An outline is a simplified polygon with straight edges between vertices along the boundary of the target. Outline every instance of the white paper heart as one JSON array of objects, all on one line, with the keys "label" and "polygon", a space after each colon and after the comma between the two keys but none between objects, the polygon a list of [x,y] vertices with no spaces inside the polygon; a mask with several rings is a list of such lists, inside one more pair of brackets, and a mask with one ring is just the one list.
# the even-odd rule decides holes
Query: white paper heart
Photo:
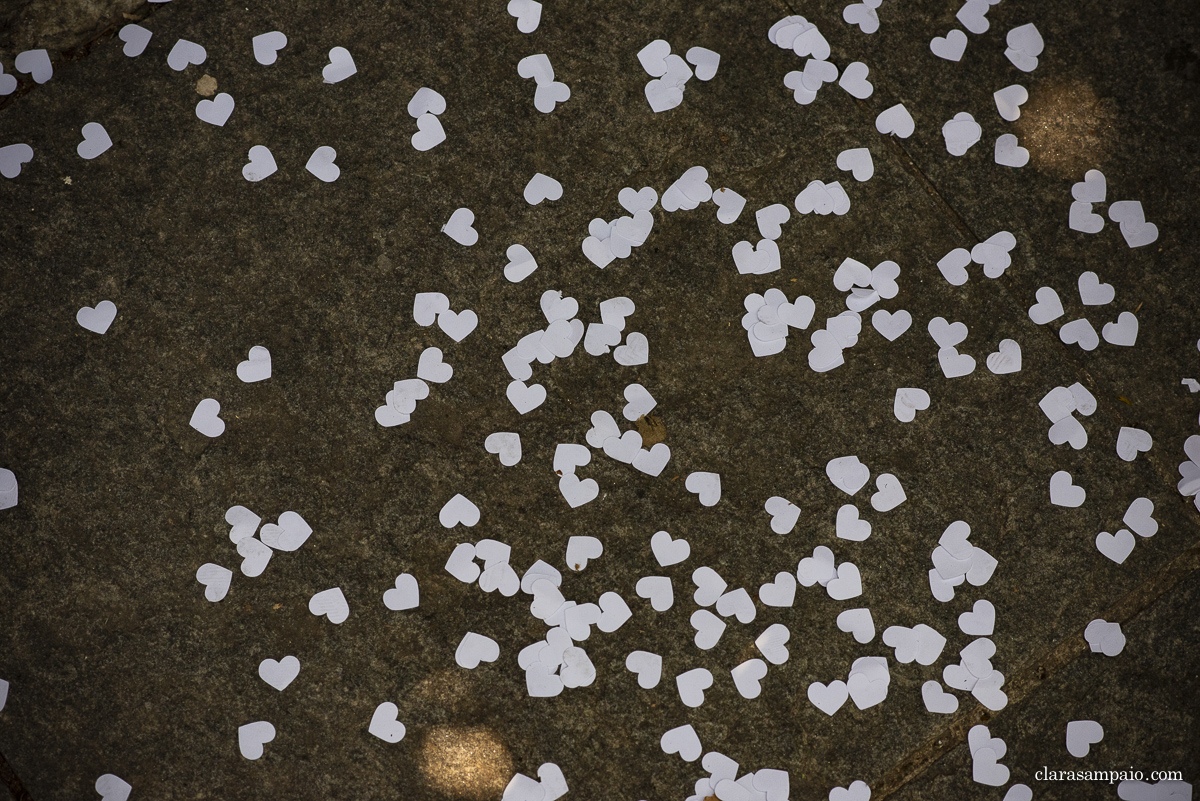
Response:
[{"label": "white paper heart", "polygon": [[132,789],[132,785],[113,774],[103,774],[95,781],[95,790],[101,797],[101,801],[127,801]]},{"label": "white paper heart", "polygon": [[711,672],[704,668],[696,668],[678,675],[676,679],[677,687],[681,700],[685,706],[692,708],[700,707],[704,701],[704,691],[712,687],[713,679]]},{"label": "white paper heart", "polygon": [[446,224],[442,226],[441,231],[458,243],[465,246],[472,246],[479,240],[478,232],[471,226],[476,217],[469,208],[458,208],[452,214]]},{"label": "white paper heart", "polygon": [[264,754],[264,745],[274,739],[276,735],[276,731],[273,725],[266,721],[258,721],[240,726],[238,730],[239,751],[245,759],[256,760]]},{"label": "white paper heart", "polygon": [[689,474],[685,481],[685,487],[687,491],[697,495],[700,502],[703,506],[709,507],[714,506],[721,498],[721,480],[719,474],[712,472],[697,471]]},{"label": "white paper heart", "polygon": [[198,403],[189,421],[190,426],[204,435],[211,438],[219,437],[225,430],[225,422],[219,416],[221,406],[219,402],[211,398],[206,398]]},{"label": "white paper heart", "polygon": [[383,702],[376,707],[368,727],[368,733],[386,742],[393,743],[401,741],[406,733],[405,725],[397,719],[399,711],[397,705],[391,702]]},{"label": "white paper heart", "polygon": [[870,470],[859,461],[858,457],[853,455],[831,459],[826,465],[826,473],[831,482],[837,487],[851,496],[855,495],[867,482],[870,477]]},{"label": "white paper heart", "polygon": [[1103,727],[1098,722],[1090,720],[1068,722],[1066,729],[1066,746],[1068,753],[1077,758],[1083,758],[1089,754],[1091,746],[1101,741],[1104,735]]},{"label": "white paper heart", "polygon": [[686,762],[692,762],[700,758],[702,751],[702,745],[693,727],[689,723],[670,730],[663,734],[660,743],[662,749],[667,755],[678,753]]},{"label": "white paper heart", "polygon": [[1132,552],[1135,544],[1134,534],[1125,529],[1120,529],[1115,535],[1108,532],[1103,531],[1098,534],[1095,541],[1097,549],[1106,557],[1118,564],[1122,564]]},{"label": "white paper heart", "polygon": [[197,570],[196,577],[198,582],[205,586],[205,598],[211,602],[218,602],[224,599],[228,593],[233,575],[231,571],[219,565],[212,563],[206,563]]},{"label": "white paper heart", "polygon": [[222,92],[218,94],[211,100],[204,99],[198,102],[195,111],[197,118],[210,124],[220,127],[225,125],[234,110],[235,102],[231,95]]},{"label": "white paper heart", "polygon": [[766,512],[772,516],[771,529],[777,534],[788,534],[793,530],[798,520],[801,508],[781,496],[773,496],[766,501],[764,507]]},{"label": "white paper heart", "polygon": [[957,29],[953,29],[944,37],[934,37],[930,43],[930,50],[936,57],[956,62],[960,60],[965,51],[967,40],[966,34]]},{"label": "white paper heart", "polygon": [[335,624],[340,624],[348,618],[349,608],[344,595],[339,587],[335,587],[313,594],[308,606],[310,612],[319,617],[323,615],[327,617],[329,621]]},{"label": "white paper heart", "polygon": [[896,417],[902,422],[912,422],[916,416],[916,412],[928,409],[931,401],[929,394],[925,390],[917,388],[899,388],[896,393],[893,410]]},{"label": "white paper heart", "polygon": [[461,667],[468,669],[475,669],[482,662],[494,662],[499,656],[500,650],[496,641],[483,635],[468,631],[460,642],[455,653],[455,661]]},{"label": "white paper heart", "polygon": [[337,156],[336,150],[329,146],[321,146],[314,150],[304,168],[320,180],[327,183],[336,181],[340,174],[340,167],[334,163]]},{"label": "white paper heart", "polygon": [[827,715],[831,716],[841,708],[849,698],[848,688],[846,684],[838,679],[826,685],[819,682],[812,682],[807,689],[807,696],[811,703]]},{"label": "white paper heart", "polygon": [[278,661],[271,659],[265,659],[259,664],[258,672],[261,679],[276,690],[281,691],[291,684],[298,675],[301,667],[299,660],[294,656],[289,655]]},{"label": "white paper heart", "polygon": [[1116,450],[1118,457],[1127,462],[1133,462],[1139,453],[1148,452],[1153,444],[1153,439],[1149,433],[1141,429],[1124,426],[1120,428],[1116,444]]},{"label": "white paper heart", "polygon": [[911,115],[903,104],[897,104],[881,112],[876,119],[876,128],[879,133],[886,135],[891,134],[904,139],[908,138],[915,130],[915,123]]},{"label": "white paper heart", "polygon": [[94,307],[83,307],[77,312],[76,319],[79,325],[92,332],[103,335],[111,325],[117,313],[117,308],[111,301],[103,300]]},{"label": "white paper heart", "polygon": [[100,123],[90,122],[83,126],[82,131],[84,139],[77,147],[77,154],[82,158],[89,160],[94,159],[112,147],[112,141],[104,127]]},{"label": "white paper heart", "polygon": [[182,39],[178,39],[167,56],[167,63],[174,71],[182,71],[190,65],[198,65],[203,63],[207,56],[205,48],[195,43]]},{"label": "white paper heart", "polygon": [[651,549],[656,559],[660,565],[665,567],[685,561],[690,555],[690,545],[685,539],[672,539],[669,533],[665,531],[658,531],[651,538]]},{"label": "white paper heart", "polygon": [[1051,477],[1049,485],[1050,500],[1052,504],[1063,507],[1076,508],[1082,505],[1086,498],[1086,493],[1083,488],[1073,484],[1071,474],[1061,470],[1055,472]]},{"label": "white paper heart", "polygon": [[410,141],[414,149],[420,152],[426,152],[445,141],[447,137],[443,126],[438,118],[432,112],[424,112],[417,117],[417,132],[412,135]]},{"label": "white paper heart", "polygon": [[[136,57],[142,54],[152,37],[151,31],[139,25],[131,23],[123,26],[118,33],[118,38],[125,43],[122,52],[129,57]],[[5,94],[1,90],[0,94]]]},{"label": "white paper heart", "polygon": [[383,603],[389,610],[400,611],[415,608],[419,605],[419,587],[416,578],[406,572],[396,577],[394,586],[383,593]]},{"label": "white paper heart", "polygon": [[322,70],[323,82],[329,84],[337,83],[357,73],[357,67],[350,53],[345,47],[336,46],[329,51],[329,62]]}]

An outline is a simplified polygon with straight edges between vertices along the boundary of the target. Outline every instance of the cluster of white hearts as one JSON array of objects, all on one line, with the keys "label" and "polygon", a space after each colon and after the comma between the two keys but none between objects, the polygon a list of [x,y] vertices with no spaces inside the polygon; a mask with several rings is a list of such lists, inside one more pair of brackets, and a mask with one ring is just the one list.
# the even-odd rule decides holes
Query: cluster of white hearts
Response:
[{"label": "cluster of white hearts", "polygon": [[[566,600],[560,589],[562,580],[561,573],[539,559],[527,570],[520,583],[521,591],[533,596],[530,612],[549,627],[545,638],[527,646],[518,654],[518,664],[525,671],[527,691],[530,697],[551,697],[559,695],[565,689],[592,685],[596,676],[596,669],[584,649],[575,643],[588,639],[593,625],[605,633],[616,632],[633,614],[620,594],[610,591],[603,593],[596,603],[578,603]],[[578,537],[569,542],[567,558],[573,569],[582,570],[589,559],[599,557],[604,549],[595,537]]]},{"label": "cluster of white hearts", "polygon": [[536,30],[540,22],[542,10],[542,4],[536,0],[509,0],[506,12],[517,20],[517,28],[522,33],[529,34]]},{"label": "cluster of white hearts", "polygon": [[[961,322],[950,323],[944,318],[939,316],[932,319],[926,328],[938,347],[938,362],[946,378],[960,377],[971,374],[976,366],[976,360],[968,354],[959,353],[956,346],[965,340],[968,333],[967,326]],[[1007,338],[1000,341],[997,351],[989,355],[986,362],[989,371],[998,375],[1019,372],[1022,366],[1022,355],[1019,343]]]},{"label": "cluster of white hearts", "polygon": [[[244,506],[236,505],[226,510],[225,519],[230,526],[229,538],[237,547],[237,552],[243,559],[240,569],[245,576],[253,578],[263,573],[275,550],[290,552],[296,551],[309,537],[313,531],[301,515],[293,511],[285,511],[274,524],[265,524],[259,533],[261,517]],[[205,586],[205,597],[211,602],[220,602],[229,592],[233,572],[215,563],[206,563],[199,568],[196,575],[198,581]]]},{"label": "cluster of white hearts", "polygon": [[974,246],[970,251],[960,247],[952,249],[936,263],[939,270],[945,279],[954,286],[961,286],[969,280],[969,274],[966,268],[973,262],[982,266],[985,276],[992,279],[999,278],[1011,264],[1011,252],[1016,244],[1015,236],[1009,231],[1001,231]]},{"label": "cluster of white hearts", "polygon": [[1185,497],[1193,497],[1196,508],[1200,511],[1200,435],[1191,435],[1185,440],[1184,449],[1185,454],[1188,458],[1177,467],[1181,478],[1177,485],[1178,491]]},{"label": "cluster of white hearts", "polygon": [[815,303],[806,295],[800,295],[790,304],[782,290],[770,287],[764,294],[751,293],[743,300],[746,312],[741,321],[753,353],[757,358],[773,355],[783,351],[789,329],[807,329],[815,312]]},{"label": "cluster of white hearts", "polygon": [[[1098,233],[1104,226],[1104,220],[1101,215],[1093,212],[1093,205],[1105,202],[1107,189],[1105,176],[1098,170],[1093,169],[1086,172],[1083,181],[1073,184],[1071,192],[1074,199],[1069,210],[1068,222],[1071,229],[1090,234]],[[1134,248],[1150,244],[1158,240],[1158,230],[1155,224],[1146,222],[1140,201],[1122,200],[1110,204],[1108,210],[1109,219],[1117,223],[1128,246]]]},{"label": "cluster of white hearts", "polygon": [[1076,450],[1080,450],[1087,445],[1087,433],[1082,424],[1074,415],[1076,411],[1085,416],[1090,416],[1097,408],[1095,397],[1081,384],[1077,382],[1068,387],[1058,386],[1049,391],[1039,402],[1039,407],[1052,424],[1047,434],[1051,443],[1057,445],[1068,443]]},{"label": "cluster of white hearts", "polygon": [[[618,202],[629,214],[610,221],[597,217],[589,223],[589,235],[582,241],[582,251],[591,262],[601,269],[605,268],[616,258],[624,259],[629,257],[633,249],[644,244],[653,227],[654,219],[651,211],[658,202],[658,194],[652,187],[643,187],[640,191],[627,186],[618,193]],[[679,205],[666,209],[666,196],[664,196],[664,210],[675,211]],[[699,166],[691,169],[702,171],[706,180],[708,172]],[[704,200],[712,196],[710,188]]]},{"label": "cluster of white hearts", "polygon": [[[655,477],[661,474],[671,457],[670,448],[664,443],[657,443],[648,449],[642,447],[644,439],[635,428],[622,432],[613,416],[605,410],[597,410],[589,417],[592,425],[585,435],[586,442],[593,448],[601,450],[608,456],[616,461],[631,465],[641,472]],[[627,402],[622,413],[627,420],[635,421],[656,407],[657,403],[647,390],[640,384],[631,384],[623,391]],[[590,460],[590,454],[584,446],[559,444],[555,457],[555,472],[565,477],[574,474],[575,467],[586,465]]]},{"label": "cluster of white hearts", "polygon": [[899,266],[895,261],[885,260],[872,269],[858,260],[847,257],[839,266],[833,276],[834,287],[843,292],[847,292],[846,305],[849,310],[861,313],[881,299],[894,299],[900,289],[896,281],[901,271]]},{"label": "cluster of white hearts", "polygon": [[[960,663],[946,666],[943,671],[943,681],[947,686],[960,691],[969,692],[981,703],[992,711],[999,711],[1007,705],[1008,699],[1006,694],[1000,689],[1005,681],[1005,676],[991,665],[990,658],[995,655],[996,649],[994,642],[987,637],[979,637],[960,650]],[[991,609],[991,619],[994,620],[994,609]]]},{"label": "cluster of white hearts", "polygon": [[555,80],[555,74],[547,54],[535,54],[521,59],[518,63],[518,74],[524,79],[534,79],[536,86],[534,100],[535,109],[543,113],[551,113],[558,103],[566,102],[571,96],[570,88],[564,83]]},{"label": "cluster of white hearts", "polygon": [[[739,801],[788,801],[790,789],[790,776],[786,770],[762,769],[738,777],[739,763],[721,753],[713,751],[703,755],[702,766],[710,775],[698,780],[695,785],[695,795],[688,797],[687,801],[701,801],[714,797]],[[703,749],[697,733],[689,723],[665,732],[660,740],[660,746],[665,754],[677,754],[687,762],[693,762],[701,757]]]},{"label": "cluster of white hearts", "polygon": [[446,140],[446,134],[437,116],[446,111],[446,101],[440,93],[427,87],[420,87],[408,103],[407,113],[417,121],[418,130],[411,138],[411,143],[415,149],[422,152],[429,150]]},{"label": "cluster of white hearts", "polygon": [[877,11],[882,4],[883,0],[862,0],[862,2],[850,4],[843,9],[843,20],[849,25],[857,25],[863,34],[872,34],[878,31],[880,24]]},{"label": "cluster of white hearts", "polygon": [[[555,763],[543,763],[537,771],[538,781],[519,773],[515,774],[502,793],[502,801],[556,801],[568,792],[568,786],[561,770]],[[529,0],[534,6],[538,3]]]},{"label": "cluster of white hearts", "polygon": [[[1133,312],[1121,312],[1115,322],[1105,323],[1099,336],[1089,319],[1081,317],[1065,324],[1060,328],[1059,335],[1063,344],[1078,344],[1083,350],[1090,351],[1097,347],[1101,337],[1111,345],[1130,347],[1135,345],[1139,329],[1137,318]],[[1111,284],[1101,283],[1096,273],[1092,271],[1086,271],[1079,276],[1077,284],[1081,302],[1086,306],[1102,306],[1112,302],[1115,297],[1115,290]],[[1061,317],[1066,313],[1058,294],[1052,287],[1040,287],[1035,294],[1036,303],[1028,310],[1030,319],[1041,326]]]},{"label": "cluster of white hearts", "polygon": [[849,94],[858,99],[867,99],[873,92],[873,86],[867,79],[869,68],[863,62],[853,62],[842,71],[840,81],[838,67],[828,60],[830,53],[830,46],[815,24],[808,22],[803,16],[790,15],[774,23],[768,31],[768,39],[781,49],[792,50],[798,57],[807,58],[803,70],[792,70],[784,76],[784,86],[792,91],[795,101],[802,105],[811,104],[824,84],[836,81]]},{"label": "cluster of white hearts", "polygon": [[[637,52],[637,57],[644,71],[653,78],[645,86],[645,95],[652,110],[657,113],[676,108],[682,103],[685,85],[694,76],[705,83],[715,77],[720,61],[720,54],[703,47],[691,47],[686,54],[686,59],[672,53],[670,44],[666,40],[656,39]],[[694,73],[689,63],[696,68]]]},{"label": "cluster of white hearts", "polygon": [[[1007,783],[1010,777],[1009,767],[999,764],[999,760],[1005,756],[1007,749],[1004,739],[991,737],[990,732],[987,726],[980,724],[972,727],[968,733],[968,744],[972,759],[972,778],[977,783],[998,787]],[[1006,796],[1006,801],[1017,787],[1028,789],[1025,785],[1014,785]],[[1033,797],[1030,792],[1025,799]]]},{"label": "cluster of white hearts", "polygon": [[1125,648],[1126,640],[1119,623],[1106,621],[1102,619],[1095,619],[1089,623],[1084,632],[1084,637],[1093,653],[1101,653],[1110,657],[1115,657]]},{"label": "cluster of white hearts", "polygon": [[1135,545],[1135,539],[1132,532],[1143,538],[1153,537],[1158,532],[1158,522],[1153,518],[1154,504],[1149,498],[1139,497],[1130,504],[1121,520],[1129,529],[1120,528],[1115,535],[1103,530],[1098,534],[1095,541],[1097,549],[1106,557],[1118,564],[1122,564],[1131,553]]},{"label": "cluster of white hearts", "polygon": [[934,566],[929,572],[929,582],[933,597],[944,604],[955,597],[955,588],[965,581],[976,587],[983,586],[990,579],[998,565],[997,560],[987,552],[969,542],[970,526],[965,521],[959,520],[950,524],[945,530],[931,555]]},{"label": "cluster of white hearts", "polygon": [[890,673],[885,657],[868,656],[855,659],[846,681],[834,680],[826,685],[815,681],[808,686],[807,695],[812,704],[827,715],[833,716],[850,698],[861,711],[876,705],[886,699],[890,682]]}]

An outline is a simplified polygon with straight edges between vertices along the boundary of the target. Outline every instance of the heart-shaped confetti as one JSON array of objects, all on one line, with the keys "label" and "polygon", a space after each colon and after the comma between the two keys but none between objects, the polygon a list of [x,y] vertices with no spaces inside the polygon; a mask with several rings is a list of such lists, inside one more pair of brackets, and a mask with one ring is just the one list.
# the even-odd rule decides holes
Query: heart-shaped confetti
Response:
[{"label": "heart-shaped confetti", "polygon": [[1141,429],[1123,426],[1119,431],[1116,443],[1116,453],[1123,461],[1130,462],[1134,461],[1139,453],[1148,452],[1153,444],[1153,439],[1149,433]]},{"label": "heart-shaped confetti", "polygon": [[178,39],[168,54],[167,63],[174,71],[183,71],[190,65],[200,65],[206,60],[207,56],[205,48],[189,40]]},{"label": "heart-shaped confetti", "polygon": [[225,432],[225,421],[219,417],[221,406],[219,402],[211,398],[206,398],[198,403],[189,421],[190,426],[205,436],[212,438],[218,437]]},{"label": "heart-shaped confetti", "polygon": [[287,46],[288,41],[286,35],[279,31],[273,31],[258,35],[252,37],[252,50],[256,61],[261,65],[268,66],[274,64],[278,57],[278,51]]},{"label": "heart-shaped confetti", "polygon": [[383,593],[383,604],[389,609],[395,611],[401,611],[418,607],[419,601],[419,588],[416,578],[406,573],[396,577],[394,586]]},{"label": "heart-shaped confetti", "polygon": [[308,607],[310,612],[318,617],[326,616],[331,623],[338,624],[344,622],[349,616],[349,607],[344,595],[339,587],[334,587],[314,594],[310,600]]},{"label": "heart-shaped confetti", "polygon": [[209,601],[214,603],[223,600],[228,593],[233,575],[231,571],[219,565],[211,563],[206,563],[199,568],[196,574],[197,581],[205,586],[205,598]]},{"label": "heart-shaped confetti", "polygon": [[685,487],[687,491],[697,495],[701,504],[707,507],[714,506],[721,498],[721,480],[718,473],[698,471],[689,474],[685,482]]},{"label": "heart-shaped confetti", "polygon": [[700,758],[702,751],[702,746],[698,736],[693,727],[689,723],[670,730],[663,734],[660,743],[662,750],[668,755],[678,753],[686,762],[692,762]]},{"label": "heart-shaped confetti", "polygon": [[123,26],[118,32],[118,37],[124,44],[122,51],[127,57],[137,57],[143,53],[152,37],[151,31],[139,25],[131,23]]},{"label": "heart-shaped confetti", "polygon": [[1066,729],[1066,746],[1068,753],[1077,758],[1083,758],[1090,753],[1091,746],[1101,741],[1104,735],[1103,727],[1098,722],[1090,720],[1068,722]]},{"label": "heart-shaped confetti", "polygon": [[896,418],[902,422],[911,422],[915,419],[917,411],[923,411],[929,408],[931,400],[928,392],[919,388],[899,388],[896,393],[893,409]]},{"label": "heart-shaped confetti", "polygon": [[267,721],[258,721],[240,726],[238,730],[238,740],[240,752],[245,759],[256,760],[264,754],[264,745],[274,740],[276,733],[275,727]]},{"label": "heart-shaped confetti", "polygon": [[356,65],[350,53],[346,48],[338,46],[331,49],[328,56],[329,62],[322,70],[323,83],[334,84],[353,76],[357,71]]},{"label": "heart-shaped confetti", "polygon": [[260,678],[269,685],[279,691],[286,689],[299,674],[301,665],[298,659],[294,656],[289,655],[278,661],[269,658],[262,661],[259,666],[258,671]]},{"label": "heart-shaped confetti", "polygon": [[94,308],[85,306],[78,311],[76,317],[78,324],[87,330],[103,335],[115,319],[117,312],[117,307],[111,301],[103,300],[97,304]]},{"label": "heart-shaped confetti", "polygon": [[101,801],[127,801],[133,787],[127,782],[113,774],[104,774],[95,781],[95,790],[101,797]]},{"label": "heart-shaped confetti", "polygon": [[680,698],[684,705],[693,708],[701,706],[704,701],[704,692],[713,686],[713,678],[711,672],[704,668],[696,668],[677,675],[676,682]]},{"label": "heart-shaped confetti", "polygon": [[1134,534],[1125,529],[1119,529],[1115,535],[1108,532],[1100,532],[1097,536],[1095,541],[1097,549],[1105,556],[1117,564],[1122,564],[1132,552],[1135,544]]},{"label": "heart-shaped confetti", "polygon": [[327,183],[336,181],[340,174],[340,167],[334,163],[337,156],[336,150],[329,146],[321,146],[314,150],[306,164],[305,169],[320,180]]}]

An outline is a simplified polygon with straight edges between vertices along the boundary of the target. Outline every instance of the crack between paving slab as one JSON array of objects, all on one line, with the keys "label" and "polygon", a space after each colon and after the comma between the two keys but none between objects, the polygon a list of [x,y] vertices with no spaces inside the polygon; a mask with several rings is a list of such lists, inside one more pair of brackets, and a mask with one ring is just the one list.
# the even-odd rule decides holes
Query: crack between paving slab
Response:
[{"label": "crack between paving slab", "polygon": [[6,786],[14,801],[33,801],[32,797],[25,788],[18,775],[5,758],[2,752],[0,752],[0,783]]},{"label": "crack between paving slab", "polygon": [[[872,797],[881,800],[892,796],[920,777],[940,759],[966,740],[968,730],[974,725],[991,721],[1023,700],[1075,659],[1090,650],[1080,630],[1047,651],[1032,665],[1013,679],[1007,688],[1008,702],[1004,710],[993,714],[979,704],[957,714],[947,726],[902,760],[874,786]],[[1169,563],[1152,577],[1108,608],[1102,619],[1125,624],[1135,618],[1200,568],[1200,545],[1194,545]]]},{"label": "crack between paving slab", "polygon": [[[148,1],[131,12],[122,12],[109,19],[80,42],[60,52],[58,59],[51,62],[55,74],[64,65],[81,60],[90,54],[91,46],[98,41],[114,36],[121,26],[127,23],[144,21],[154,15],[162,6],[152,6]],[[20,78],[21,84],[15,92],[0,101],[0,113],[20,99],[43,85],[26,78]]]}]

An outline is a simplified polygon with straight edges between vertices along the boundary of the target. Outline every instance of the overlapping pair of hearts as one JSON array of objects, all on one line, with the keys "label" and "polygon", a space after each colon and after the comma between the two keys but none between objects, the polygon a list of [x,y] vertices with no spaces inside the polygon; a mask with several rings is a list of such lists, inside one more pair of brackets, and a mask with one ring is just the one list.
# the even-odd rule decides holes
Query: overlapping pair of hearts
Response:
[{"label": "overlapping pair of hearts", "polygon": [[[627,186],[618,193],[618,202],[629,214],[610,221],[595,217],[589,224],[589,234],[582,242],[582,251],[589,261],[604,270],[615,258],[628,259],[633,249],[643,245],[651,232],[654,221],[651,211],[658,202],[658,194],[652,187],[643,187],[640,191]],[[711,198],[712,192],[705,182],[708,174],[705,170],[695,190],[705,200]],[[675,204],[671,209],[666,208],[666,199],[664,195],[664,209],[675,212],[680,206]],[[671,189],[677,190],[670,196],[673,201],[679,191],[674,184]],[[695,183],[689,177],[689,185]],[[698,171],[704,168],[691,168]]]},{"label": "overlapping pair of hearts", "polygon": [[[225,432],[226,422],[220,417],[221,403],[213,398],[205,398],[198,403],[189,420],[189,426],[210,438],[220,437]],[[256,383],[270,378],[272,374],[272,365],[270,351],[264,346],[254,346],[249,351],[248,358],[237,365],[236,372],[239,379],[244,383]],[[85,328],[93,330],[102,325],[101,334],[115,316],[116,309],[110,302],[104,301],[93,310],[87,307],[81,309],[77,317]],[[110,308],[104,309],[106,302]]]},{"label": "overlapping pair of hearts", "polygon": [[546,114],[553,112],[557,105],[567,101],[571,95],[571,90],[565,83],[555,80],[555,73],[547,54],[535,54],[521,59],[518,63],[518,74],[524,79],[534,79],[536,87],[534,98],[535,109]]},{"label": "overlapping pair of hearts", "polygon": [[972,263],[982,266],[984,275],[989,278],[999,278],[1011,265],[1011,251],[1015,248],[1016,238],[1010,231],[1000,231],[987,239],[977,244],[970,250],[960,247],[954,248],[939,260],[937,264],[939,270],[948,283],[955,286],[960,286],[966,283],[970,277],[967,267]]},{"label": "overlapping pair of hearts", "polygon": [[1052,424],[1047,434],[1051,443],[1057,445],[1068,443],[1076,450],[1080,450],[1087,445],[1088,436],[1079,419],[1073,417],[1076,411],[1085,416],[1089,416],[1095,412],[1097,405],[1095,398],[1090,391],[1078,381],[1069,387],[1058,386],[1049,391],[1039,402],[1039,407]]},{"label": "overlapping pair of hearts", "polygon": [[[702,766],[710,774],[698,780],[695,785],[695,794],[686,801],[703,801],[708,798],[733,799],[740,801],[788,801],[790,790],[790,776],[786,770],[766,768],[739,776],[740,767],[739,763],[719,752],[711,751],[703,755]],[[665,754],[678,754],[685,762],[693,762],[701,757],[703,746],[693,726],[685,724],[667,731],[660,739],[660,746]]]},{"label": "overlapping pair of hearts", "polygon": [[901,271],[900,267],[895,261],[885,260],[873,268],[855,259],[848,257],[839,266],[833,275],[833,284],[838,291],[847,293],[846,305],[849,310],[860,313],[871,307],[881,299],[894,299],[900,290],[897,281]]},{"label": "overlapping pair of hearts", "polygon": [[502,801],[556,801],[568,792],[568,786],[560,768],[555,763],[543,763],[537,770],[538,781],[517,772],[506,786],[502,794]]},{"label": "overlapping pair of hearts", "polygon": [[[1104,203],[1107,195],[1107,186],[1105,177],[1100,171],[1093,169],[1086,172],[1083,181],[1073,184],[1071,192],[1074,199],[1069,210],[1068,222],[1071,229],[1090,234],[1098,233],[1105,226],[1103,217],[1093,211],[1094,205]],[[1110,204],[1108,208],[1109,219],[1119,224],[1119,228],[1129,248],[1141,247],[1157,241],[1159,233],[1156,224],[1146,222],[1143,209],[1140,201],[1121,200]]]},{"label": "overlapping pair of hearts", "polygon": [[[972,727],[968,733],[968,745],[972,760],[972,778],[977,783],[998,787],[1005,785],[1010,779],[1010,769],[998,762],[1007,754],[1007,746],[1003,739],[991,736],[989,728],[981,723]],[[1013,785],[1005,797],[1005,801],[1017,801],[1022,798],[1027,801],[1032,797],[1028,787],[1021,784]],[[1016,790],[1024,787],[1024,791]]]},{"label": "overlapping pair of hearts", "polygon": [[[790,219],[790,212],[784,204],[774,204],[756,211],[756,221],[762,238],[756,246],[745,240],[737,242],[731,250],[735,266],[739,274],[765,274],[781,269],[780,253],[776,240],[782,235],[782,225]],[[744,208],[744,201],[739,194],[740,206]],[[718,218],[722,217],[719,211]]]},{"label": "overlapping pair of hearts", "polygon": [[[313,530],[300,514],[289,510],[281,514],[276,523],[264,524],[260,533],[258,528],[263,518],[244,506],[235,504],[226,511],[225,520],[230,525],[229,538],[237,547],[237,551],[243,560],[240,567],[242,574],[253,579],[264,572],[275,551],[294,552],[311,536]],[[206,563],[197,570],[196,578],[205,588],[205,597],[211,602],[219,602],[225,598],[230,588],[233,575],[232,571],[214,563]]]},{"label": "overlapping pair of hearts", "polygon": [[838,67],[828,60],[831,52],[829,44],[816,25],[799,15],[790,15],[773,24],[768,31],[768,39],[783,50],[791,50],[799,57],[807,59],[803,69],[790,71],[784,77],[784,86],[792,91],[794,100],[799,104],[806,105],[814,102],[820,89],[827,83],[837,82],[848,94],[860,100],[870,97],[873,92],[873,85],[868,81],[869,69],[863,62],[853,62],[840,72],[840,81]]},{"label": "overlapping pair of hearts", "polygon": [[870,35],[878,31],[880,23],[878,15],[878,10],[882,4],[883,0],[862,0],[862,2],[853,3],[843,9],[842,18],[848,25],[857,25],[862,33]]},{"label": "overlapping pair of hearts", "polygon": [[685,58],[671,52],[671,45],[666,40],[656,39],[637,52],[637,58],[643,69],[652,79],[646,84],[645,95],[652,111],[658,113],[678,107],[682,102],[686,83],[694,76],[701,81],[710,81],[715,77],[720,61],[720,55],[712,50],[698,46],[688,49]]},{"label": "overlapping pair of hearts", "polygon": [[1181,478],[1177,485],[1177,489],[1183,497],[1193,497],[1196,508],[1200,511],[1200,435],[1191,435],[1184,442],[1184,452],[1187,459],[1179,464],[1178,471]]},{"label": "overlapping pair of hearts", "polygon": [[[927,327],[928,332],[939,348],[937,356],[939,364],[946,378],[954,378],[966,376],[974,372],[976,365],[974,357],[958,351],[957,346],[965,340],[968,334],[968,329],[964,322],[949,323],[943,316],[932,318]],[[1020,345],[1015,340],[1007,338],[1000,341],[997,351],[989,355],[986,362],[989,371],[998,375],[1019,372],[1022,366],[1022,355]]]},{"label": "overlapping pair of hearts", "polygon": [[815,312],[815,303],[806,295],[800,295],[790,303],[781,289],[771,288],[762,294],[752,292],[743,300],[746,313],[740,320],[755,357],[764,357],[782,352],[786,344],[788,332],[792,328],[803,330],[808,327]]},{"label": "overlapping pair of hearts", "polygon": [[[1043,286],[1034,295],[1036,303],[1029,307],[1029,319],[1041,326],[1062,317],[1066,313],[1059,295],[1052,287]],[[1101,283],[1099,276],[1090,270],[1079,274],[1079,300],[1086,306],[1107,306],[1117,296],[1112,284]],[[1138,321],[1133,312],[1120,312],[1115,322],[1105,323],[1101,330],[1105,343],[1130,348],[1137,343]],[[1100,338],[1090,320],[1080,316],[1058,329],[1058,337],[1067,345],[1077,345],[1084,350],[1094,351],[1100,343]]]}]

